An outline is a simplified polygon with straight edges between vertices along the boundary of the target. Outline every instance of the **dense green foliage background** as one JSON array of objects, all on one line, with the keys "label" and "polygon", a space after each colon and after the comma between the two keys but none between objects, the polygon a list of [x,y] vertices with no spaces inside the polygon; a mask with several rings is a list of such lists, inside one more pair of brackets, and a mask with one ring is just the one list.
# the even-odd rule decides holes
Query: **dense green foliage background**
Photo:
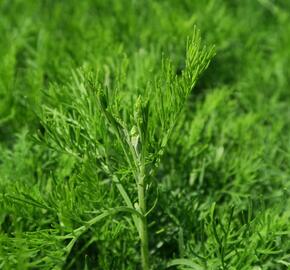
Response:
[{"label": "dense green foliage background", "polygon": [[[57,107],[61,101],[71,102],[76,99],[71,90],[77,87],[79,73],[85,70],[100,71],[108,88],[123,76],[123,91],[142,91],[153,75],[161,73],[162,54],[171,59],[177,76],[183,70],[187,37],[192,35],[195,24],[199,28],[204,45],[215,45],[216,54],[209,67],[200,78],[187,103],[168,143],[154,179],[159,188],[153,183],[147,199],[151,207],[158,196],[157,205],[149,215],[150,253],[152,269],[164,269],[173,258],[186,258],[189,265],[177,269],[290,269],[290,189],[290,88],[290,1],[274,0],[178,0],[157,1],[128,0],[124,1],[102,0],[66,1],[0,0],[0,263],[0,269],[139,269],[139,256],[137,235],[129,218],[118,216],[108,218],[87,230],[70,250],[68,246],[69,242],[61,237],[65,232],[79,227],[95,215],[94,211],[118,206],[122,200],[114,185],[100,172],[95,170],[92,160],[79,161],[75,155],[53,149],[52,145],[41,137],[46,131],[42,124],[42,108]],[[125,188],[133,189],[129,180]]]}]

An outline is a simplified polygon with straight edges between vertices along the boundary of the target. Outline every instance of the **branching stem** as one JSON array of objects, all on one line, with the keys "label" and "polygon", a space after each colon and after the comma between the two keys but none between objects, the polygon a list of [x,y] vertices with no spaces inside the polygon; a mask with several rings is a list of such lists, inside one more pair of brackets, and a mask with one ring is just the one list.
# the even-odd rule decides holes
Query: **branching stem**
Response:
[{"label": "branching stem", "polygon": [[145,270],[149,270],[149,259],[148,238],[148,232],[147,223],[146,210],[147,212],[146,206],[145,187],[146,189],[145,177],[145,173],[144,164],[141,164],[138,179],[138,202],[140,210],[141,213],[143,217],[142,220],[140,217],[140,235],[141,249],[141,253],[142,269]]}]

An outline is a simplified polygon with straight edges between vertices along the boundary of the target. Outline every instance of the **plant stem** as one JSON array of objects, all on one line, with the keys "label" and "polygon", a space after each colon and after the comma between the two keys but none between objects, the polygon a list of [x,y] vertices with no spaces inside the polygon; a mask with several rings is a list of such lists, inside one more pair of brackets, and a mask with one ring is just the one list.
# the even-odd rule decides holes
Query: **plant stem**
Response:
[{"label": "plant stem", "polygon": [[141,164],[140,169],[138,183],[138,199],[141,215],[142,213],[143,217],[142,220],[140,217],[140,233],[141,249],[141,253],[142,269],[145,270],[149,270],[149,259],[148,238],[148,230],[147,225],[146,208],[145,187],[145,177],[144,166],[142,165]]}]

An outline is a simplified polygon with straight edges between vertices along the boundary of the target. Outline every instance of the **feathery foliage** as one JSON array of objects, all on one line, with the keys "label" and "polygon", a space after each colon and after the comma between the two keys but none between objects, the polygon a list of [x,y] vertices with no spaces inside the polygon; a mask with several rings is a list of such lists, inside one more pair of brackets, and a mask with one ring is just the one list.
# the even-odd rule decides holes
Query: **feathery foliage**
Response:
[{"label": "feathery foliage", "polygon": [[0,69],[0,269],[124,269],[220,269],[237,270],[257,269],[281,270],[290,268],[290,220],[289,195],[290,151],[289,134],[290,121],[289,68],[290,2],[279,0],[248,0],[240,1],[218,0],[119,1],[107,0],[63,1],[1,0],[0,5],[1,60]]}]

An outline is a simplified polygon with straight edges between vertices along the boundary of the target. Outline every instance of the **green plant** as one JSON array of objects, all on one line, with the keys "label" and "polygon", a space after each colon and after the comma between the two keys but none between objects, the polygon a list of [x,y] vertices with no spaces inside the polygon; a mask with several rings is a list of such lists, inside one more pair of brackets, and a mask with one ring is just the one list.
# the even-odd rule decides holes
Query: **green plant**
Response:
[{"label": "green plant", "polygon": [[[115,79],[109,87],[102,77],[102,71],[97,75],[92,71],[81,70],[73,74],[74,81],[61,92],[56,88],[51,89],[50,97],[56,106],[45,106],[41,118],[41,123],[44,129],[43,140],[53,148],[73,156],[81,163],[88,159],[95,170],[106,175],[116,186],[123,199],[124,206],[120,206],[114,209],[107,210],[78,229],[71,235],[73,239],[69,246],[72,248],[73,243],[87,227],[107,216],[121,212],[130,212],[140,239],[142,268],[146,270],[150,269],[148,242],[148,229],[147,218],[157,202],[148,202],[148,191],[157,193],[158,183],[154,183],[154,175],[159,167],[159,163],[171,134],[186,104],[187,97],[194,87],[199,76],[206,69],[213,54],[213,50],[202,47],[199,32],[195,30],[193,37],[188,40],[185,67],[180,76],[176,75],[172,64],[168,59],[163,59],[161,71],[157,76],[152,74],[152,79],[144,86],[134,88],[128,84],[128,79],[126,75],[130,63],[124,60],[119,69],[119,73],[113,75]],[[127,185],[135,186],[129,193]]]},{"label": "green plant", "polygon": [[[289,224],[290,220],[289,195],[290,154],[289,133],[289,70],[290,2],[281,0],[207,0],[137,0],[64,0],[60,1],[2,0],[0,4],[0,163],[0,269],[86,270],[141,270],[141,258],[147,258],[140,253],[140,227],[147,228],[151,269],[256,270],[282,270],[290,268]],[[206,70],[199,77],[192,92],[191,82],[184,73],[195,75],[196,67],[185,67],[191,53],[186,57],[185,37],[191,36],[195,25],[200,29],[205,44],[215,44],[215,56]],[[138,194],[138,186],[141,200],[143,188],[147,211],[141,212]],[[193,50],[200,40],[193,37],[188,46]],[[137,185],[143,179],[147,188]],[[196,61],[203,55],[201,46]]]}]

